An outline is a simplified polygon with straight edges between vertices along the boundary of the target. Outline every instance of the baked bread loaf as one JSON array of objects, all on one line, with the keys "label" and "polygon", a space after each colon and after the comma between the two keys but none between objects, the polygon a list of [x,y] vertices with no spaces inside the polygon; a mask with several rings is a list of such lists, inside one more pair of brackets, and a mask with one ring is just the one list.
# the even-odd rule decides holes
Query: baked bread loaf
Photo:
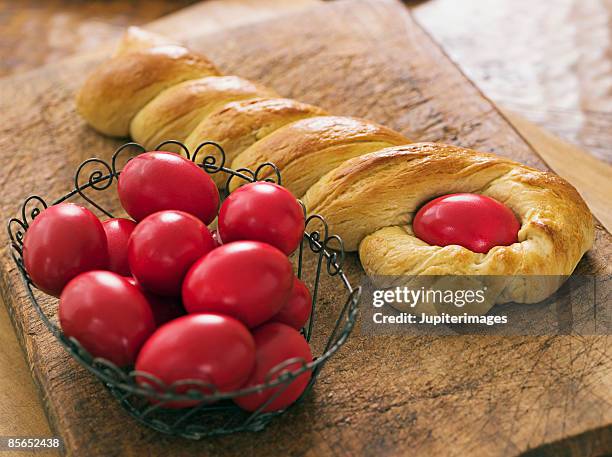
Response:
[{"label": "baked bread loaf", "polygon": [[[208,59],[162,37],[131,26],[127,32],[116,54],[92,73],[77,95],[77,110],[96,131],[113,136],[128,136],[149,150],[167,139],[182,141],[192,151],[205,139],[219,143],[226,154],[226,163],[233,168],[255,168],[262,162],[270,161],[282,169],[283,184],[299,197],[324,174],[347,159],[390,146],[408,143],[408,139],[399,133],[373,122],[349,117],[329,116],[321,108],[280,97],[271,89],[236,76],[223,76]],[[214,177],[219,187],[224,183],[219,175]],[[235,179],[233,185],[240,185]]]},{"label": "baked bread loaf", "polygon": [[[303,200],[309,211],[324,215],[335,232],[341,234],[347,250],[358,250],[363,269],[370,275],[502,275],[508,277],[499,291],[498,303],[510,302],[533,303],[543,300],[560,286],[565,276],[571,273],[582,256],[593,245],[594,225],[590,211],[576,190],[564,180],[551,173],[543,172],[497,156],[448,145],[429,143],[415,143],[386,149],[346,161],[322,178],[308,190]],[[521,223],[517,243],[495,247],[485,254],[473,252],[461,246],[451,245],[442,247],[429,245],[414,235],[411,223],[414,214],[423,204],[440,195],[459,192],[483,194],[503,203],[513,211]],[[550,281],[538,280],[538,287],[528,287],[523,277],[532,275],[549,276]]]},{"label": "baked bread loaf", "polygon": [[[279,97],[273,90],[236,76],[223,76],[206,58],[155,35],[130,27],[116,55],[93,72],[76,97],[78,112],[98,131],[111,136],[129,136],[149,149],[168,139],[183,141],[191,151],[204,141],[215,141],[225,149],[227,165],[235,169],[254,168],[265,162],[274,162],[282,172],[283,184],[304,201],[308,211],[325,216],[332,232],[341,236],[348,251],[358,250],[364,270],[371,275],[495,275],[514,276],[500,285],[496,302],[518,301],[528,303],[543,300],[558,288],[564,275],[570,275],[581,257],[592,245],[594,230],[592,217],[585,203],[570,184],[553,174],[536,170],[503,158],[447,145],[428,143],[413,144],[400,133],[366,120],[330,115],[318,107]],[[456,192],[481,193],[504,203],[515,213],[521,224],[517,244],[495,247],[485,254],[476,253],[460,246],[432,246],[414,236],[411,226],[412,217],[418,208],[432,198]],[[518,278],[525,275],[554,275],[554,279],[533,290]],[[223,183],[213,174],[219,187]]]},{"label": "baked bread loaf", "polygon": [[127,32],[115,56],[96,69],[86,81],[77,96],[77,109],[90,125],[102,133],[112,136],[127,136],[130,132],[131,122],[138,112],[164,90],[184,81],[220,74],[215,66],[204,57],[191,52],[185,47],[170,43],[162,37],[132,27]]}]

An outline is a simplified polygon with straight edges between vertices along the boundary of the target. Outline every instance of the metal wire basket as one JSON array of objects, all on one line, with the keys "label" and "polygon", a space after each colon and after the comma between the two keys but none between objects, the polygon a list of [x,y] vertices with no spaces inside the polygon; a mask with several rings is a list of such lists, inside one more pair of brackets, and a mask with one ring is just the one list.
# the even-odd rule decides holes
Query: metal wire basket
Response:
[{"label": "metal wire basket", "polygon": [[[311,317],[302,332],[307,341],[312,344],[313,335],[318,338],[320,349],[313,352],[314,360],[308,363],[302,359],[290,359],[273,368],[269,374],[266,383],[232,392],[219,392],[215,387],[198,380],[186,380],[167,385],[150,374],[119,367],[107,360],[93,357],[76,339],[64,336],[57,323],[57,302],[37,289],[25,269],[22,256],[23,239],[32,220],[48,205],[42,197],[34,195],[27,198],[21,206],[20,217],[10,219],[8,226],[12,257],[18,268],[31,303],[44,323],[70,355],[99,379],[129,413],[143,424],[161,432],[193,439],[245,431],[260,431],[274,418],[285,411],[263,412],[264,408],[286,389],[294,379],[306,371],[311,370],[311,380],[297,403],[303,400],[312,387],[326,362],[344,343],[355,325],[361,288],[352,286],[342,268],[344,253],[342,241],[337,235],[330,235],[325,220],[319,215],[309,215],[306,219],[306,229],[300,246],[294,257],[299,278],[309,283],[313,298]],[[99,158],[91,158],[83,162],[76,171],[72,190],[50,204],[81,199],[95,211],[109,217],[114,217],[109,208],[119,200],[107,192],[120,174],[118,163],[125,150],[134,150],[140,154],[146,149],[137,143],[128,143],[116,149],[109,163]],[[264,180],[281,184],[281,173],[272,163],[264,163],[255,170],[244,169],[234,170],[226,167],[224,150],[215,142],[204,142],[192,153],[179,141],[166,141],[157,146],[155,150],[180,149],[184,155],[210,174],[223,172],[227,177],[221,196],[227,195],[230,180],[240,179],[250,182],[258,181],[264,174],[273,176]],[[335,321],[318,316],[317,304],[322,276],[344,290],[344,294],[337,293],[338,316]],[[249,413],[238,408],[230,399],[274,387],[278,388],[274,395],[255,412]],[[187,402],[196,406],[184,409],[164,408],[169,402]],[[135,382],[137,377],[146,380],[157,388]],[[202,151],[211,147],[214,151],[198,160]],[[307,269],[311,279],[304,278]],[[329,326],[327,337],[322,333]],[[310,232],[308,226],[317,226]],[[185,393],[185,385],[190,386]]]}]

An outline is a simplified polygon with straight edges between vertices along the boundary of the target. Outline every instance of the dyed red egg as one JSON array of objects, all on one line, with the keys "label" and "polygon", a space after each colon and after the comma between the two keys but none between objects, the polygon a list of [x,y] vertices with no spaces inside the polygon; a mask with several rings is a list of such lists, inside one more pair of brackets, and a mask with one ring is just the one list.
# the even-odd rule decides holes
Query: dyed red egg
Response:
[{"label": "dyed red egg", "polygon": [[[182,381],[182,385],[175,387],[177,393],[184,393],[190,390],[196,390],[206,394],[210,394],[214,385],[221,393],[238,389],[248,379],[254,368],[255,362],[255,343],[252,335],[244,325],[235,319],[228,316],[206,313],[201,313],[180,317],[158,328],[142,347],[136,362],[135,370],[151,374],[168,385]],[[162,406],[169,408],[180,408],[194,406],[198,401],[170,401]],[[155,389],[160,390],[158,386],[154,385],[145,378],[140,376],[136,378],[139,384],[148,385]]]},{"label": "dyed red egg", "polygon": [[419,209],[413,220],[413,229],[416,236],[429,244],[439,246],[460,245],[474,252],[485,253],[496,246],[506,246],[517,242],[520,223],[509,208],[495,199],[480,194],[458,193],[439,197],[429,202]]},{"label": "dyed red egg", "polygon": [[119,366],[125,366],[133,364],[141,347],[155,329],[154,317],[149,305],[141,292],[124,278],[114,273],[106,271],[89,271],[78,276],[70,281],[62,291],[59,307],[59,318],[62,329],[66,336],[76,338],[82,346],[94,356],[107,359]]},{"label": "dyed red egg", "polygon": [[293,278],[293,287],[287,303],[281,309],[271,320],[283,323],[292,327],[298,330],[304,326],[310,316],[312,308],[312,297],[308,289],[304,283],[296,277]]},{"label": "dyed red egg", "polygon": [[136,225],[134,221],[122,218],[113,218],[101,222],[106,234],[108,247],[109,259],[109,270],[124,276],[128,276],[130,272],[128,260],[128,251],[127,247],[129,238]]},{"label": "dyed red egg", "polygon": [[183,305],[188,313],[212,312],[231,316],[241,321],[251,329],[265,322],[278,313],[289,298],[293,287],[293,273],[291,263],[282,251],[268,244],[255,241],[239,241],[226,244],[213,250],[195,262],[185,277],[182,288]]},{"label": "dyed red egg", "polygon": [[248,184],[232,192],[223,203],[219,212],[218,229],[220,237],[224,243],[243,240],[261,241],[272,245],[289,255],[297,249],[303,237],[305,223],[304,212],[294,195],[285,188],[273,183],[260,181]]},{"label": "dyed red egg", "polygon": [[[312,362],[313,358],[309,345],[301,334],[293,328],[282,323],[270,322],[259,327],[252,332],[255,343],[255,365],[246,384],[241,388],[248,388],[274,380],[284,373],[294,373],[301,369],[303,365]],[[282,410],[288,407],[300,397],[308,385],[312,372],[308,370],[294,378],[291,382],[268,388],[258,392],[234,398],[234,402],[243,409],[247,411],[255,411],[262,407],[262,411],[267,412]]]},{"label": "dyed red egg", "polygon": [[211,223],[216,217],[219,203],[219,196],[217,188],[209,175],[194,163],[176,154],[162,151],[154,151],[141,154],[129,161],[119,176],[117,190],[122,205],[132,218],[139,221],[156,212],[166,210],[179,210],[193,215],[207,224]]},{"label": "dyed red egg", "polygon": [[31,224],[25,236],[23,250],[23,256],[25,267],[33,282],[40,290],[51,295],[58,297],[67,283],[79,274],[87,271],[108,268],[109,259],[106,236],[102,225],[98,219],[92,212],[85,208],[72,203],[63,203],[49,207],[41,212]]},{"label": "dyed red egg", "polygon": [[147,290],[138,284],[135,278],[131,277],[124,277],[128,282],[138,288],[148,302],[152,312],[156,326],[158,327],[166,323],[186,314],[186,313],[178,297],[168,297],[155,294]]},{"label": "dyed red egg", "polygon": [[128,247],[128,261],[132,274],[143,288],[156,294],[166,296],[180,296],[183,279],[192,264],[205,254],[214,249],[214,241],[207,227],[202,221],[187,213],[179,211],[161,211],[147,217],[136,226],[129,240]]}]

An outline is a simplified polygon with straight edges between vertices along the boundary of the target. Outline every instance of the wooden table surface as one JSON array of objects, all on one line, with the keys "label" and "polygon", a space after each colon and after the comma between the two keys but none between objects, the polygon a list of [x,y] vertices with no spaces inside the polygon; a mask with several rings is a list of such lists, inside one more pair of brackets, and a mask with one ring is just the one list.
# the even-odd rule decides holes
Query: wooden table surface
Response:
[{"label": "wooden table surface", "polygon": [[[416,17],[478,86],[499,105],[511,110],[608,161],[612,161],[612,39],[610,31],[612,20],[612,3],[608,0],[554,0],[543,2],[528,0],[473,0],[466,2],[451,0],[412,0],[405,3],[414,8]],[[197,0],[92,0],[85,2],[66,0],[0,0],[0,23],[3,33],[0,43],[0,77],[28,70],[72,54],[92,49],[117,37],[127,25],[143,24],[197,2]],[[208,0],[208,9],[220,18],[245,21],[266,14],[279,14],[307,0],[284,2],[266,0]]]},{"label": "wooden table surface", "polygon": [[[606,69],[592,70],[599,76],[594,83],[592,75],[585,76],[584,68],[594,68],[582,61],[572,69],[574,77],[572,83],[588,92],[595,90],[593,98],[585,95],[572,106],[568,99],[563,101],[565,112],[579,113],[580,122],[573,124],[566,119],[561,125],[555,124],[559,118],[554,104],[546,105],[542,100],[555,100],[550,95],[555,81],[540,80],[522,92],[504,91],[506,82],[524,76],[522,69],[514,74],[508,63],[491,58],[494,46],[489,39],[483,54],[472,50],[483,48],[475,41],[476,33],[462,40],[459,36],[461,21],[468,16],[471,26],[485,31],[488,38],[496,36],[499,47],[501,33],[509,33],[510,25],[504,29],[493,25],[501,18],[489,6],[503,1],[476,0],[469,5],[480,4],[479,14],[473,14],[476,7],[452,8],[452,0],[432,0],[416,6],[417,17],[443,45],[452,58],[458,60],[464,70],[492,97],[525,114],[536,112],[531,118],[583,145],[591,146],[594,154],[609,160],[610,146],[604,142],[611,131],[612,110],[607,103],[612,95]],[[31,69],[73,53],[94,48],[117,36],[125,25],[144,23],[194,2],[162,0],[125,2],[117,1],[95,1],[77,5],[70,1],[36,2],[15,2],[0,0],[0,23],[4,32],[0,50],[0,75],[6,76]],[[0,306],[0,435],[49,435],[49,430],[8,319],[5,308]],[[211,11],[221,14],[231,11],[235,20],[246,20],[268,14],[277,14],[281,8],[281,0],[263,0],[245,5],[244,0],[206,1]],[[573,29],[589,35],[606,26],[597,21],[593,25],[589,14],[583,13],[569,18],[579,23]],[[609,36],[605,41],[576,40],[579,53],[586,49],[595,56],[609,52]],[[525,0],[515,11],[503,10],[503,23],[520,24],[523,18]],[[610,19],[611,3],[593,1],[597,4],[596,13]],[[533,19],[521,27],[532,34],[541,33],[541,23]],[[548,63],[544,60],[534,67],[544,74]],[[455,21],[448,21],[448,13],[452,9]],[[532,96],[539,91],[546,93],[537,98]],[[544,12],[537,8],[537,13],[543,17]],[[511,52],[520,52],[515,45]],[[213,14],[209,28],[215,22]],[[579,9],[575,0],[572,6]],[[566,51],[570,45],[564,43]],[[451,23],[453,27],[442,26]]]},{"label": "wooden table surface", "polygon": [[442,46],[449,55],[480,88],[499,105],[545,127],[556,134],[583,147],[600,158],[612,163],[612,2],[608,0],[552,0],[544,1],[522,0],[474,0],[461,2],[454,0],[423,1],[416,10],[417,18]]}]

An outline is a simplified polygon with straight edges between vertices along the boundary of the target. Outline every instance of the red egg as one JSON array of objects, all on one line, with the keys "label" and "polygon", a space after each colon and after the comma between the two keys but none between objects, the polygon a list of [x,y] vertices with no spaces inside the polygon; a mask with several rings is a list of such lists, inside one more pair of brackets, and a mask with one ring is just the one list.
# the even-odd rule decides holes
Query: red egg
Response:
[{"label": "red egg", "polygon": [[211,312],[220,313],[235,317],[249,327],[254,327],[264,322],[276,314],[286,302],[291,292],[293,281],[292,265],[284,254],[276,248],[264,243],[252,241],[241,241],[222,245],[215,249],[195,263],[186,276],[183,285],[182,294],[184,306],[188,313]]},{"label": "red egg", "polygon": [[298,330],[302,328],[308,320],[312,309],[312,298],[308,289],[304,283],[296,277],[294,277],[292,291],[290,296],[287,302],[276,315],[273,316],[272,320],[286,324]]},{"label": "red egg", "polygon": [[153,313],[156,326],[158,327],[165,323],[177,318],[186,314],[186,313],[178,297],[166,297],[155,294],[145,289],[139,285],[135,278],[131,277],[124,278],[131,284],[137,287],[145,297]]},{"label": "red egg", "polygon": [[[255,367],[248,380],[241,388],[247,388],[274,380],[281,374],[294,372],[300,369],[304,363],[312,362],[312,355],[309,345],[301,334],[295,329],[284,324],[272,322],[264,325],[254,330],[253,335],[255,342],[255,354],[256,360]],[[307,370],[292,381],[288,386],[281,384],[276,387],[269,388],[261,392],[235,398],[234,402],[242,408],[248,411],[255,411],[276,395],[279,390],[284,390],[264,407],[263,411],[267,412],[285,409],[299,398],[307,386],[311,377],[311,371]],[[272,372],[274,368],[291,359],[301,359],[288,364],[280,369]]]},{"label": "red egg", "polygon": [[139,290],[122,277],[114,273],[106,271],[91,271],[79,275],[68,283],[62,292],[59,305],[59,318],[62,330],[66,336],[76,338],[82,346],[94,356],[107,359],[119,366],[125,366],[133,363],[140,348],[155,329],[153,314],[145,298]]},{"label": "red egg", "polygon": [[134,221],[122,218],[114,218],[103,221],[102,225],[106,234],[109,254],[109,269],[114,272],[126,276],[130,274],[128,259],[128,252],[127,248],[129,238],[136,225]]},{"label": "red egg", "polygon": [[231,193],[223,203],[220,210],[218,224],[220,236],[224,243],[241,240],[251,240],[260,241],[273,245],[288,255],[295,251],[302,240],[305,222],[303,209],[291,192],[277,184],[266,182],[254,182],[241,187]]},{"label": "red egg", "polygon": [[63,288],[71,279],[84,272],[97,269],[107,269],[109,261],[106,236],[102,225],[96,216],[86,208],[70,203],[62,203],[47,208],[36,217],[26,232],[23,247],[23,257],[25,267],[34,284],[44,292],[55,296],[59,296]]},{"label": "red egg", "polygon": [[511,210],[503,204],[492,198],[480,194],[458,193],[439,197],[425,204],[416,214],[413,221],[413,228],[416,236],[429,244],[439,246],[460,245],[474,252],[485,253],[495,246],[503,246],[516,243],[520,224]]},{"label": "red egg", "polygon": [[119,176],[117,189],[122,205],[131,217],[138,221],[153,213],[164,210],[180,210],[193,215],[208,224],[216,218],[219,201],[218,191],[214,183],[207,173],[191,161],[174,153],[159,151],[154,151],[141,154],[129,161],[124,168]]},{"label": "red egg", "polygon": [[[183,393],[189,390],[198,390],[203,393],[212,393],[211,385],[222,392],[235,390],[247,380],[255,365],[255,343],[249,331],[242,323],[230,317],[216,314],[194,314],[178,318],[160,327],[147,341],[140,352],[134,369],[153,375],[167,385],[184,380],[198,380],[206,385],[187,384],[176,389],[176,393]],[[193,406],[196,402],[188,401],[177,401],[164,404],[165,407],[176,408]],[[150,384],[145,377],[136,377],[139,384]]]},{"label": "red egg", "polygon": [[157,294],[167,296],[180,296],[183,278],[193,263],[205,254],[214,249],[215,245],[211,234],[202,221],[187,213],[178,211],[162,211],[148,216],[137,225],[130,238],[128,246],[128,259],[132,274],[145,289]]}]

